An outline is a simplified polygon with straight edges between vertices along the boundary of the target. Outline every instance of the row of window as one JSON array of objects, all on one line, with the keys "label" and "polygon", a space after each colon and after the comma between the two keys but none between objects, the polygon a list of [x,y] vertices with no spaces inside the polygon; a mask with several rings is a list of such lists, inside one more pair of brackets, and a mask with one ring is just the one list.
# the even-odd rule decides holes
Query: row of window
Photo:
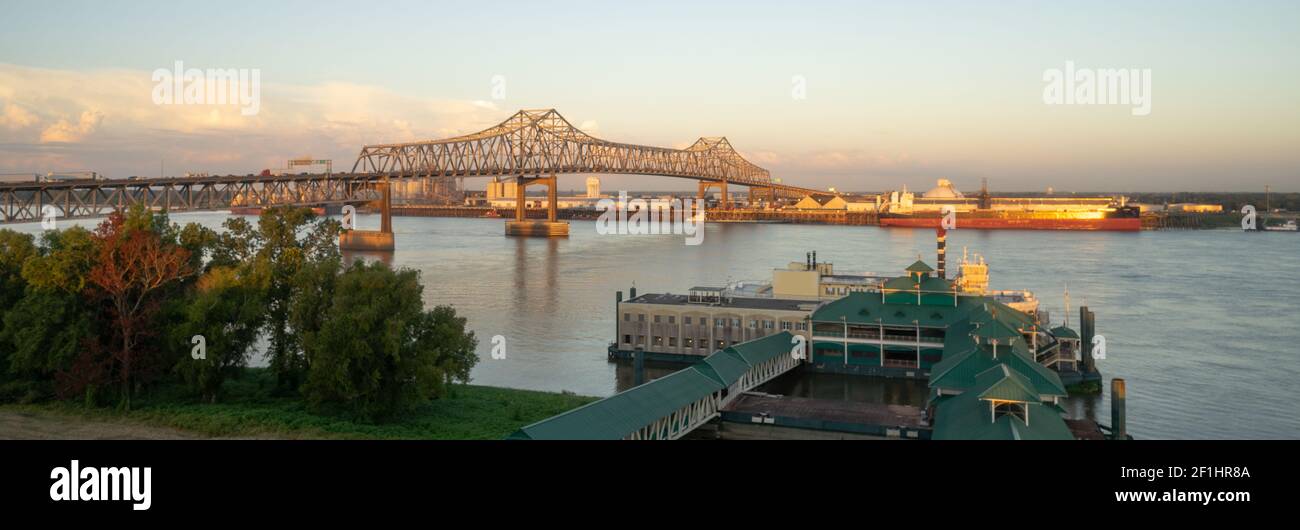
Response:
[{"label": "row of window", "polygon": [[[750,329],[764,329],[771,330],[777,327],[777,321],[752,319],[747,322]],[[740,327],[742,322],[740,318],[713,318],[714,327]],[[780,323],[780,330],[787,330],[807,331],[807,322],[794,322],[784,321]],[[707,325],[708,321],[707,317],[700,317],[694,321],[689,315],[683,318],[683,325],[693,325],[697,323],[701,326]],[[653,315],[653,323],[663,323],[664,315]],[[666,315],[667,324],[676,324],[676,317],[672,315]],[[623,317],[624,322],[631,322],[632,314],[624,312]],[[645,322],[645,314],[636,315],[638,322]]]},{"label": "row of window", "polygon": [[[686,349],[709,349],[709,342],[706,338],[697,340],[693,338],[687,337],[682,340],[682,347]],[[720,349],[726,348],[729,344],[734,346],[740,342],[737,341],[715,340],[713,348]],[[653,346],[660,347],[664,346],[665,341],[665,337],[655,336],[651,338]],[[635,335],[635,345],[640,346],[646,346],[646,335]],[[666,337],[667,347],[673,348],[677,348],[678,340],[676,337]],[[626,333],[623,337],[623,342],[625,346],[629,347],[633,346],[633,336]]]}]

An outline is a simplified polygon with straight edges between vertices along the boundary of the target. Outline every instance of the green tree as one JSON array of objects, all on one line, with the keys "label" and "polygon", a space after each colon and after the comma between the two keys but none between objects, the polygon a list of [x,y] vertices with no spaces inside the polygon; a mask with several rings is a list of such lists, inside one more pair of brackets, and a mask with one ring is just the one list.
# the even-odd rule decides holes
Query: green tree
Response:
[{"label": "green tree", "polygon": [[97,337],[98,324],[95,310],[82,295],[97,251],[89,231],[79,227],[72,227],[64,230],[45,232],[36,253],[24,260],[21,274],[26,286],[23,296],[4,317],[0,333],[0,346],[11,352],[9,372],[29,381],[49,381],[56,373],[70,369],[73,361],[88,341]]},{"label": "green tree", "polygon": [[237,376],[247,364],[252,347],[264,322],[262,292],[235,268],[219,267],[211,270],[200,278],[195,289],[184,301],[183,321],[172,327],[173,351],[192,352],[192,337],[201,336],[204,342],[204,358],[196,359],[191,355],[184,355],[179,358],[174,370],[206,401],[215,402],[222,384],[229,378]]},{"label": "green tree", "polygon": [[242,219],[232,219],[225,224],[226,232],[217,237],[210,266],[250,265],[249,276],[264,292],[266,322],[265,331],[269,341],[267,352],[271,370],[276,373],[278,382],[284,389],[297,389],[306,375],[306,359],[289,324],[294,279],[299,272],[312,263],[338,260],[337,236],[342,228],[337,221],[317,218],[309,208],[279,207],[264,210],[255,229]]},{"label": "green tree", "polygon": [[418,273],[411,270],[394,271],[382,263],[367,264],[362,262],[348,268],[334,282],[332,300],[317,330],[301,338],[311,364],[303,391],[310,405],[318,409],[328,405],[344,407],[360,417],[371,420],[386,418],[444,394],[449,380],[466,380],[476,358],[473,353],[476,342],[472,334],[464,331],[464,319],[457,318],[451,307],[424,311]]}]

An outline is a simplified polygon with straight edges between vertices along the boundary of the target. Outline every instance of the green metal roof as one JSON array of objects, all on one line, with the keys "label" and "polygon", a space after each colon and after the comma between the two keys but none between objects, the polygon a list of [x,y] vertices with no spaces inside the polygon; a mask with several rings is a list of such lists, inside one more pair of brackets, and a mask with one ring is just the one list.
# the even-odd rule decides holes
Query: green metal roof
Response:
[{"label": "green metal roof", "polygon": [[1005,415],[992,419],[989,402],[979,400],[974,396],[963,394],[941,403],[936,410],[936,420],[931,439],[936,440],[1074,440],[1073,436],[1057,409],[1039,404],[1027,404],[1028,424],[1015,416]]},{"label": "green metal roof", "polygon": [[934,272],[934,269],[929,266],[921,260],[919,260],[910,265],[905,270],[909,272],[916,273],[927,273]]},{"label": "green metal roof", "polygon": [[1014,329],[996,318],[992,318],[982,323],[971,332],[972,335],[986,341],[997,340],[1001,343],[1005,343],[1005,339],[1017,338],[1022,336],[1018,330]]},{"label": "green metal roof", "polygon": [[708,395],[726,388],[755,366],[778,356],[791,354],[793,335],[786,330],[773,335],[739,344],[713,353],[695,365],[606,398],[524,427],[511,435],[509,439],[604,440],[622,439],[642,428]]},{"label": "green metal roof", "polygon": [[707,395],[726,387],[713,377],[692,367],[668,375],[601,400],[580,407],[523,428],[511,435],[511,439],[594,440],[619,440]]},{"label": "green metal roof", "polygon": [[1028,403],[1042,402],[1038,393],[1033,390],[1032,385],[1026,377],[1013,371],[1005,364],[1000,364],[976,376],[976,388],[985,388],[978,395],[979,399],[1005,401],[1014,401]]},{"label": "green metal roof", "polygon": [[956,347],[961,338],[953,338],[950,330],[943,359],[932,368],[928,386],[935,391],[941,390],[966,392],[978,386],[977,375],[1000,364],[1005,364],[1014,371],[1026,378],[1035,392],[1042,396],[1064,396],[1068,395],[1057,373],[1035,362],[1022,340],[1016,340],[1011,347],[999,346],[996,360],[993,355],[991,346],[969,343],[969,347]]},{"label": "green metal roof", "polygon": [[1081,339],[1077,332],[1072,329],[1065,326],[1059,326],[1051,330],[1051,334],[1058,339]]},{"label": "green metal roof", "polygon": [[[937,402],[932,440],[1070,440],[1075,438],[1063,420],[1059,407],[1041,405],[1041,397],[1030,388],[1028,379],[1007,364],[1001,364],[977,374],[975,387],[961,394]],[[1018,401],[1024,404],[1027,419],[1005,414],[995,417],[992,400]]]},{"label": "green metal roof", "polygon": [[877,324],[878,319],[885,325],[911,326],[914,319],[923,327],[946,327],[965,319],[965,315],[974,307],[979,304],[979,297],[958,296],[955,308],[951,303],[930,305],[917,305],[913,303],[888,303],[882,300],[882,294],[877,292],[852,292],[841,298],[827,303],[813,313],[812,320],[818,322],[838,322],[842,319],[852,324]]}]

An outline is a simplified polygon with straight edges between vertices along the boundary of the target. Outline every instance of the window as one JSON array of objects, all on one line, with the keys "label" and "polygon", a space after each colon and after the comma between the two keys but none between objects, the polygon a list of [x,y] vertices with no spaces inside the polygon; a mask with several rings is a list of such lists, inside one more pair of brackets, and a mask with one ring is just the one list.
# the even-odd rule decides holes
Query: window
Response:
[{"label": "window", "polygon": [[668,342],[668,346],[670,347],[674,347],[674,349],[677,345],[677,338],[675,337],[669,337]]},{"label": "window", "polygon": [[653,319],[654,323],[660,323],[661,321],[661,316],[659,315],[654,315]]},{"label": "window", "polygon": [[624,313],[623,316],[624,317],[623,320],[625,321],[629,321],[631,320],[631,316],[630,313]]},{"label": "window", "polygon": [[795,325],[795,329],[799,331],[806,331],[807,329],[807,323],[805,322],[797,322]]},{"label": "window", "polygon": [[732,319],[731,320],[731,326],[733,327],[737,327],[737,328],[741,326],[741,319],[739,318],[734,318]]},{"label": "window", "polygon": [[632,336],[628,334],[624,334],[626,335],[623,335],[623,343],[625,344],[629,344],[629,346],[632,342]]},{"label": "window", "polygon": [[763,322],[763,329],[765,329],[770,330],[775,328],[775,322],[773,321],[768,320]]},{"label": "window", "polygon": [[994,402],[994,419],[1003,416],[1010,416],[1018,418],[1027,423],[1027,404],[1018,402],[1001,402],[1003,403]]},{"label": "window", "polygon": [[689,337],[684,339],[683,344],[685,348],[692,349],[694,348],[694,339]]},{"label": "window", "polygon": [[792,329],[793,324],[792,323],[787,321],[784,321],[780,323],[780,329],[783,330],[788,330]]},{"label": "window", "polygon": [[645,320],[645,315],[643,314],[638,314],[637,316],[638,322],[644,322]]},{"label": "window", "polygon": [[726,319],[719,318],[715,318],[714,321],[714,325],[717,327],[722,327],[726,325]]},{"label": "window", "polygon": [[692,317],[687,316],[685,317],[684,318],[684,324],[687,325],[691,325],[692,323]]},{"label": "window", "polygon": [[752,318],[749,322],[749,328],[752,329],[757,329],[758,325],[758,321],[753,319]]},{"label": "window", "polygon": [[645,336],[643,335],[637,335],[637,344],[640,345],[644,345],[645,343]]},{"label": "window", "polygon": [[718,349],[722,349],[726,347],[726,341],[722,340],[717,340],[716,343],[716,348]]},{"label": "window", "polygon": [[653,339],[653,345],[656,346],[663,346],[664,341],[662,336],[654,336]]},{"label": "window", "polygon": [[676,323],[676,319],[675,316],[670,315],[669,317],[668,315],[668,323],[670,324],[674,324]]}]

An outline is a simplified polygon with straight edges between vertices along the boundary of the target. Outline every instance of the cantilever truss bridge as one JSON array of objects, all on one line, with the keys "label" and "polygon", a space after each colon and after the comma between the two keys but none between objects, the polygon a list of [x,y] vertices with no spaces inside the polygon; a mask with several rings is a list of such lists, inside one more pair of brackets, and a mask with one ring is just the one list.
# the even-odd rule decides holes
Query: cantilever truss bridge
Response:
[{"label": "cantilever truss bridge", "polygon": [[823,192],[773,182],[768,171],[744,159],[725,137],[703,137],[685,150],[611,142],[593,137],[573,126],[554,109],[520,111],[498,125],[473,134],[440,140],[364,146],[352,171],[378,173],[404,177],[496,177],[547,176],[562,174],[632,174],[675,177],[769,189],[785,194],[806,194]]},{"label": "cantilever truss bridge", "polygon": [[362,148],[351,173],[283,176],[228,176],[126,180],[92,180],[0,184],[0,223],[40,221],[50,212],[59,218],[89,218],[138,204],[160,211],[197,211],[226,209],[236,206],[317,205],[367,202],[380,198],[380,184],[391,179],[489,177],[514,177],[524,186],[528,183],[549,184],[553,197],[556,174],[633,174],[685,178],[699,181],[701,195],[710,187],[721,188],[725,202],[728,184],[776,195],[800,195],[824,192],[774,182],[768,171],[750,162],[737,153],[725,137],[703,137],[685,150],[610,142],[590,136],[570,124],[555,109],[519,111],[500,124],[477,133],[448,139],[408,143],[368,145]]}]

